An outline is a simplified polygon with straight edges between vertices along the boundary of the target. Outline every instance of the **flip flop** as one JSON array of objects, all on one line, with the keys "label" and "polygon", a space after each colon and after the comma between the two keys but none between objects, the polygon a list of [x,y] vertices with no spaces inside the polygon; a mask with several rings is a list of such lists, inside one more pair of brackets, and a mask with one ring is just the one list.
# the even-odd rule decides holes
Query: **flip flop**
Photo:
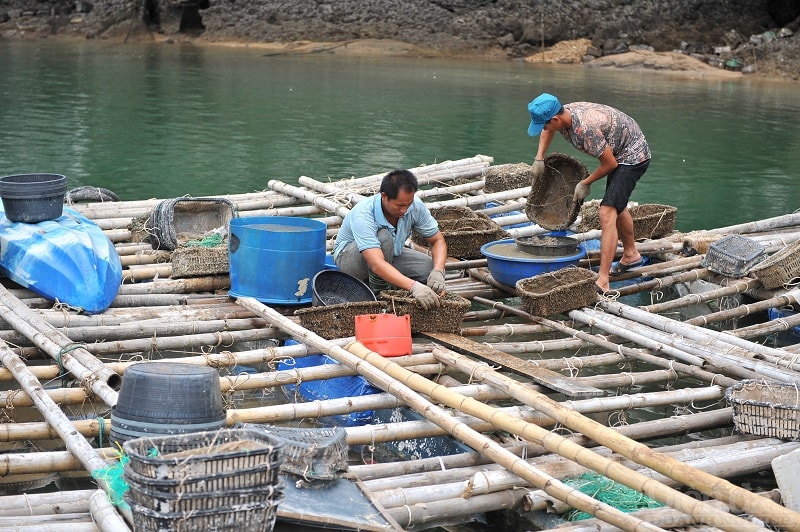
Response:
[{"label": "flip flop", "polygon": [[634,268],[640,267],[646,265],[646,260],[644,256],[640,256],[640,258],[632,263],[628,264],[625,264],[620,261],[613,263],[609,271],[609,275],[621,275]]}]

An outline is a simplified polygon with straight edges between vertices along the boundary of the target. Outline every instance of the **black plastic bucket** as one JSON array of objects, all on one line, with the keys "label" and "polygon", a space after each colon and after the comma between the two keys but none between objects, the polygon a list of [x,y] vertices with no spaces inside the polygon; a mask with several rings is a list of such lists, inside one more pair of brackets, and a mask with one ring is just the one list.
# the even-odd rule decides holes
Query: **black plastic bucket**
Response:
[{"label": "black plastic bucket", "polygon": [[376,296],[366,284],[353,276],[337,270],[322,270],[313,277],[312,284],[312,306],[325,306],[352,302],[377,301]]},{"label": "black plastic bucket", "polygon": [[226,413],[223,404],[218,372],[214,368],[177,363],[150,362],[137,364],[128,368],[124,374],[117,402],[111,413],[111,439],[120,443],[143,436],[182,434],[214,430],[224,427],[226,420]]},{"label": "black plastic bucket", "polygon": [[64,198],[67,189],[66,176],[58,174],[20,174],[0,177],[0,194],[6,218],[13,222],[36,223],[43,221],[56,219],[62,215]]}]

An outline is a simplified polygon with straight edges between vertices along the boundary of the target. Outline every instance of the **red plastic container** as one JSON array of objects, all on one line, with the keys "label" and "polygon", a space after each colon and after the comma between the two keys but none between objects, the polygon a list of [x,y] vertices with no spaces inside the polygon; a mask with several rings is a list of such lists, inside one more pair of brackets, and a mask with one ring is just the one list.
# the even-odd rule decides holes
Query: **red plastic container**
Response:
[{"label": "red plastic container", "polygon": [[389,313],[383,314],[368,314],[355,316],[355,339],[371,350],[385,357],[391,357],[409,355],[412,351],[412,345],[410,315],[406,314],[401,316]]}]

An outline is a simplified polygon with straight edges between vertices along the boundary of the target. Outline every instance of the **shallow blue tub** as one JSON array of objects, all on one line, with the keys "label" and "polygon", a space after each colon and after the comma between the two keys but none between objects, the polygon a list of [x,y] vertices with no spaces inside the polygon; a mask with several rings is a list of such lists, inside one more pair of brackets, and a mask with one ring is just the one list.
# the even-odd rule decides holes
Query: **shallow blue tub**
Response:
[{"label": "shallow blue tub", "polygon": [[539,274],[555,271],[565,267],[577,265],[579,261],[587,255],[584,244],[580,243],[578,252],[571,255],[559,257],[540,257],[526,254],[516,249],[515,239],[506,239],[486,243],[481,248],[481,252],[487,259],[487,264],[492,277],[501,284],[514,287],[517,281],[524,278],[532,277]]}]

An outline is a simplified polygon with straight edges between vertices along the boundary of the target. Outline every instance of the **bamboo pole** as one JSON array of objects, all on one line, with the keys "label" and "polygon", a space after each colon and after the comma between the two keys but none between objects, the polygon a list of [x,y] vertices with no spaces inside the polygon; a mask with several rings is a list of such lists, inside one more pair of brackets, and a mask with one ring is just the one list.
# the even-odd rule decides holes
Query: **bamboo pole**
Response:
[{"label": "bamboo pole", "polygon": [[[413,375],[356,342],[347,347],[348,351],[422,393],[439,403],[458,409],[467,414],[489,421],[500,430],[505,430],[540,444],[549,450],[648,495],[653,498],[691,515],[704,522],[729,530],[760,529],[736,517],[721,513],[701,504],[696,500],[631,470],[543,428],[506,414],[493,407],[469,399],[419,376]],[[526,403],[541,411],[570,428],[579,431],[633,459],[637,454],[650,451],[647,447],[622,437],[612,429],[601,425],[542,395],[526,389],[525,393],[516,394],[518,382],[506,383],[510,392],[519,400],[527,399]],[[670,463],[671,467],[687,472],[686,479],[690,485],[699,484],[693,479],[702,478],[701,473],[678,463]],[[478,378],[489,373],[481,370],[486,367],[476,363],[474,377]],[[454,353],[448,353],[454,362],[463,357]],[[438,347],[434,352],[437,356],[447,351]],[[666,458],[652,452],[653,458],[662,459]],[[800,514],[795,514],[796,521],[800,525]],[[714,478],[714,484],[719,485],[720,479]],[[730,485],[733,488],[750,493]]]},{"label": "bamboo pole", "polygon": [[[747,304],[743,304],[735,308],[695,317],[690,319],[684,320],[684,324],[704,326],[709,324],[745,316],[758,312],[762,312],[769,308],[776,308],[797,303],[800,296],[796,290],[791,291],[762,301]],[[737,331],[729,331],[734,335]]]},{"label": "bamboo pole", "polygon": [[[21,495],[9,495],[3,497],[3,506],[0,510],[0,516],[7,517],[37,515],[47,515],[60,512],[73,513],[88,511],[89,499],[98,490],[93,489],[89,490],[68,490],[50,493],[33,493]],[[63,452],[72,456],[67,450]]]},{"label": "bamboo pole", "polygon": [[117,532],[121,530],[118,527],[120,519],[119,514],[116,509],[111,503],[107,494],[101,490],[96,490],[89,500],[89,511],[93,522],[97,527],[100,532]]},{"label": "bamboo pole", "polygon": [[89,352],[84,348],[73,343],[70,339],[51,327],[47,322],[0,286],[0,309],[5,320],[11,324],[18,331],[23,334],[44,352],[81,381],[84,386],[90,389],[109,406],[115,405],[118,395],[116,391],[121,383],[121,377],[107,368]]},{"label": "bamboo pole", "polygon": [[[616,351],[628,357],[655,365],[655,366],[674,370],[679,373],[692,376],[707,382],[714,382],[724,386],[730,386],[739,381],[726,376],[710,372],[694,365],[671,360],[667,360],[662,357],[651,354],[639,349],[634,349],[623,345],[619,345],[600,337],[567,326],[562,323],[544,318],[534,316],[519,309],[481,298],[475,296],[474,301],[501,309],[513,314],[524,317],[536,323],[544,325],[570,336],[578,338],[609,350]],[[575,320],[580,321],[581,314],[575,314]],[[580,311],[571,311],[576,313]]]},{"label": "bamboo pole", "polygon": [[447,206],[467,206],[484,205],[488,202],[500,200],[514,199],[527,196],[530,192],[531,187],[522,187],[524,188],[513,189],[494,193],[473,195],[465,197],[442,201],[425,203],[429,209],[439,208]]},{"label": "bamboo pole", "polygon": [[[340,362],[352,367],[374,384],[393,393],[409,404],[412,408],[472,447],[478,449],[534,485],[543,489],[557,498],[627,530],[652,530],[656,528],[632,518],[612,507],[597,501],[567,486],[523,461],[492,440],[478,433],[461,423],[456,422],[441,408],[426,400],[403,384],[385,373],[377,370],[371,362],[355,355],[298,326],[270,308],[251,298],[240,298],[236,301],[246,308],[264,316],[272,323],[317,349],[324,351]],[[385,362],[385,359],[361,346],[372,359],[378,358]],[[359,344],[350,344],[350,349]]]},{"label": "bamboo pole", "polygon": [[343,219],[349,213],[350,209],[334,201],[330,200],[319,194],[304,190],[298,187],[287,184],[277,180],[271,180],[267,182],[269,188],[283,193],[291,195],[308,202],[328,212],[335,214]]},{"label": "bamboo pole", "polygon": [[[23,390],[32,398],[39,411],[53,428],[64,443],[69,451],[78,458],[90,473],[103,469],[108,466],[106,461],[101,458],[81,434],[76,432],[75,427],[52,400],[48,397],[40,383],[27,369],[23,361],[3,344],[0,347],[0,362],[11,371]],[[115,525],[115,530],[130,530],[118,513],[116,514]],[[113,488],[102,479],[97,479],[98,483],[105,492],[110,492]],[[132,524],[132,518],[129,511],[126,520]],[[106,519],[111,520],[113,516],[107,515]],[[124,510],[120,509],[124,514]]]},{"label": "bamboo pole", "polygon": [[712,300],[743,293],[747,291],[761,286],[760,280],[752,279],[743,279],[743,280],[731,282],[726,286],[696,294],[691,294],[668,301],[663,302],[640,307],[650,313],[660,313],[692,305],[701,304]]},{"label": "bamboo pole", "polygon": [[[438,347],[433,354],[450,365],[461,364],[472,368],[474,377],[501,387],[515,398],[533,407],[569,428],[579,432],[630,459],[711,497],[736,506],[764,520],[786,526],[800,527],[800,514],[775,504],[753,499],[751,493],[728,482],[685,465],[624,436],[543,395],[521,387],[519,383],[465,357]],[[695,508],[682,494],[674,497],[668,492],[662,492],[660,482],[651,487],[645,480],[640,483],[632,482],[637,476],[621,475],[616,478],[611,474],[615,466],[609,465],[605,468],[592,467],[580,460],[580,450],[573,457],[577,462],[647,495],[697,518],[703,522],[725,529],[739,530],[734,523],[742,519],[730,521],[712,511],[708,516],[702,517],[704,510]],[[550,434],[532,437],[537,441],[558,454],[565,456],[563,444],[559,442],[550,446],[548,439],[564,439]],[[442,399],[437,389],[430,387],[428,395],[433,399]],[[467,412],[484,419],[487,414],[477,415],[485,408],[475,405],[474,411]],[[528,438],[527,428],[536,426],[529,425],[515,433]],[[464,408],[464,402],[459,407]]]},{"label": "bamboo pole", "polygon": [[716,342],[721,342],[721,351],[715,354],[715,365],[719,360],[721,364],[727,361],[733,364],[740,364],[757,373],[785,382],[800,382],[800,373],[785,368],[780,370],[773,365],[761,363],[757,360],[728,355],[732,346],[754,354],[770,355],[779,358],[791,358],[791,354],[781,350],[768,347],[757,343],[751,342],[723,332],[715,331],[685,324],[656,314],[651,314],[634,308],[609,301],[601,301],[600,306],[608,312],[620,316],[629,317],[637,321],[659,328],[664,331],[673,333],[702,342],[707,345]]},{"label": "bamboo pole", "polygon": [[[349,466],[348,471],[356,476],[371,491],[376,491],[424,484],[427,479],[432,483],[447,481],[468,479],[480,472],[501,469],[500,465],[492,463],[479,453],[472,451],[459,454],[390,463],[376,463]],[[690,433],[729,424],[731,420],[731,409],[723,409],[642,422],[631,425],[620,425],[614,429],[628,437],[638,440],[666,437],[678,433]],[[528,459],[546,454],[548,450],[534,443],[524,442],[515,443],[508,447],[511,452]],[[600,444],[579,434],[568,436],[571,441],[587,447],[596,447]],[[742,440],[742,435],[712,440],[708,445],[717,445],[717,442],[728,443]],[[684,445],[697,445],[698,442]],[[551,454],[552,458],[560,458]]]}]

